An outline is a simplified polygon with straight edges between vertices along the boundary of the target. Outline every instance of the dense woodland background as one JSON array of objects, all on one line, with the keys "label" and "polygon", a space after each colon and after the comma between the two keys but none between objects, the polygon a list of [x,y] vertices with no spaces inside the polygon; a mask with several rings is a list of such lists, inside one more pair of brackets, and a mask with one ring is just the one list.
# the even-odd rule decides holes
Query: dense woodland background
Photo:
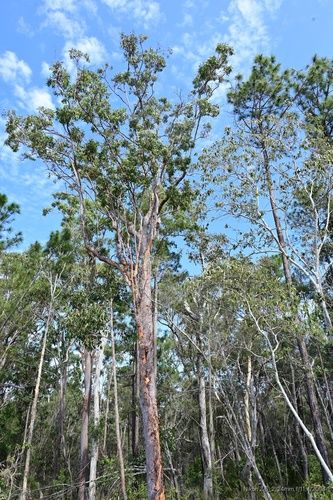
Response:
[{"label": "dense woodland background", "polygon": [[[51,208],[61,210],[63,223],[45,245],[37,242],[24,251],[15,251],[22,238],[12,228],[14,217],[19,217],[19,207],[0,195],[0,313],[2,349],[0,355],[0,498],[126,498],[130,499],[273,498],[331,498],[333,477],[332,248],[333,124],[333,61],[316,56],[305,70],[283,70],[273,57],[257,56],[247,79],[232,76],[229,60],[232,50],[223,44],[200,67],[189,96],[171,102],[154,91],[165,62],[162,52],[148,47],[145,38],[131,34],[121,37],[124,63],[121,73],[107,67],[91,71],[84,55],[73,49],[71,56],[76,69],[70,75],[61,62],[54,65],[48,84],[57,97],[58,108],[23,117],[8,113],[7,143],[26,158],[38,159],[61,184]],[[228,96],[220,111],[227,125],[221,135],[209,134],[210,125],[220,121],[215,91]]]}]

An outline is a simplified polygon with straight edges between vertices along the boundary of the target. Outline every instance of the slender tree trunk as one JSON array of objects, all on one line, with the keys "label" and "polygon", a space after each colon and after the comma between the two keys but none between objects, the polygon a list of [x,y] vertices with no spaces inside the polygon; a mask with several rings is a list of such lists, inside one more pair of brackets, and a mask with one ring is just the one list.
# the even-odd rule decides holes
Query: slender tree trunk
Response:
[{"label": "slender tree trunk", "polygon": [[[321,455],[328,466],[329,466],[329,459],[322,426],[319,407],[315,389],[314,375],[305,342],[304,337],[299,337],[298,344],[306,370],[305,371],[305,378],[309,407],[310,407],[314,430],[315,440]],[[323,480],[325,484],[329,482],[329,476],[327,473],[326,468],[322,466],[322,470]]]},{"label": "slender tree trunk", "polygon": [[279,388],[289,408],[305,434],[309,439],[312,445],[314,451],[317,457],[329,480],[329,481],[333,482],[333,474],[326,462],[321,452],[313,435],[306,426],[291,402],[282,384],[280,379],[279,374],[276,363],[275,352],[269,340],[267,335],[262,331],[270,348],[273,367],[276,381]]},{"label": "slender tree trunk", "polygon": [[246,388],[244,396],[245,421],[246,425],[246,429],[247,437],[250,444],[252,441],[252,430],[251,421],[250,402],[252,387],[251,389],[252,383],[252,362],[250,354],[248,357],[247,369]]},{"label": "slender tree trunk", "polygon": [[117,448],[119,465],[120,477],[121,488],[123,500],[127,500],[124,463],[120,424],[118,397],[117,373],[116,362],[116,358],[115,343],[113,321],[113,307],[111,301],[110,310],[110,333],[112,348],[112,372],[113,376],[114,396],[114,401],[115,423],[116,432]]},{"label": "slender tree trunk", "polygon": [[106,338],[104,335],[102,338],[100,347],[95,351],[95,374],[93,388],[93,415],[94,431],[92,440],[90,465],[89,486],[89,496],[90,500],[95,500],[96,496],[96,488],[97,466],[99,454],[99,439],[97,431],[100,421],[100,404],[101,394],[100,379],[104,358],[104,351],[106,343]]},{"label": "slender tree trunk", "polygon": [[107,453],[106,445],[107,445],[108,422],[109,414],[110,400],[112,381],[112,377],[111,373],[108,373],[106,397],[105,422],[104,420],[103,442],[102,449],[104,454],[106,455]]},{"label": "slender tree trunk", "polygon": [[[302,466],[303,477],[304,481],[308,481],[308,461],[306,449],[303,441],[299,423],[296,421],[296,434],[297,438],[300,448],[301,452]],[[299,412],[299,407],[297,399],[296,388],[294,369],[292,365],[290,364],[292,379],[292,394],[295,408],[298,414]]]},{"label": "slender tree trunk", "polygon": [[158,281],[157,272],[155,272],[153,282],[153,315],[154,337],[154,356],[155,376],[156,381],[157,379],[157,341],[158,319]]},{"label": "slender tree trunk", "polygon": [[139,350],[138,341],[136,341],[135,346],[135,350],[133,358],[133,363],[132,386],[132,399],[131,422],[131,439],[132,457],[134,458],[138,456],[139,450],[139,422],[138,407],[140,399],[140,375],[138,363],[139,357]]},{"label": "slender tree trunk", "polygon": [[331,387],[330,381],[328,380],[327,376],[322,357],[321,352],[319,347],[317,350],[317,352],[320,360],[321,366],[322,371],[325,384],[326,392],[326,397],[329,403],[329,413],[332,419],[333,415],[333,403]]},{"label": "slender tree trunk", "polygon": [[44,361],[47,342],[48,333],[53,313],[53,300],[56,287],[56,282],[55,285],[51,287],[51,300],[44,332],[43,337],[37,374],[36,383],[34,391],[34,396],[31,408],[30,422],[27,439],[24,445],[26,448],[26,454],[21,495],[20,496],[20,500],[26,500],[28,492],[28,479],[30,470],[31,450],[32,443],[35,424],[37,413],[37,407],[40,389],[41,380]]},{"label": "slender tree trunk", "polygon": [[82,361],[84,372],[84,392],[81,427],[80,450],[80,460],[79,483],[78,500],[85,500],[86,496],[86,485],[88,477],[88,469],[89,465],[88,454],[88,435],[89,419],[91,396],[91,384],[92,362],[92,353],[85,347]]},{"label": "slender tree trunk", "polygon": [[60,445],[59,456],[65,459],[66,455],[65,435],[64,431],[65,411],[65,398],[67,379],[67,366],[62,365],[61,368],[59,393],[59,419],[60,441]]},{"label": "slender tree trunk", "polygon": [[177,472],[173,464],[172,455],[168,445],[166,441],[165,448],[166,446],[166,452],[168,459],[172,480],[175,490],[175,492],[177,500],[181,500],[181,498],[179,486],[177,476]]},{"label": "slender tree trunk", "polygon": [[[308,399],[314,430],[316,442],[321,455],[329,467],[329,460],[328,453],[325,442],[323,430],[320,415],[319,406],[315,391],[314,376],[305,340],[303,336],[299,335],[297,339],[298,348],[302,359],[305,375],[305,379]],[[292,278],[289,260],[285,252],[286,244],[279,215],[275,197],[275,193],[269,165],[269,158],[265,147],[263,144],[263,151],[264,165],[268,190],[278,240],[284,268],[285,279],[288,285],[292,285]],[[323,481],[326,485],[329,479],[325,467],[322,466],[322,471]]]},{"label": "slender tree trunk", "polygon": [[[252,422],[250,402],[252,398],[252,382],[253,384],[252,375],[252,360],[250,354],[247,359],[247,368],[246,385],[246,389],[244,395],[245,426],[247,438],[249,444],[252,448],[254,454],[254,447],[252,442],[253,438],[252,427]],[[253,483],[252,472],[252,468],[251,463],[248,463],[246,467],[246,471],[249,487],[251,498],[255,498],[255,493]]]},{"label": "slender tree trunk", "polygon": [[322,389],[320,385],[317,380],[315,380],[316,388],[316,392],[322,409],[324,413],[327,427],[328,431],[329,431],[331,443],[333,443],[333,431],[331,418],[327,407],[326,402],[324,399],[325,396],[322,393]]},{"label": "slender tree trunk", "polygon": [[[21,462],[25,452],[25,448],[24,448],[27,441],[27,438],[29,430],[30,415],[31,411],[32,402],[30,402],[28,407],[25,421],[25,425],[23,439],[23,445],[21,449],[18,453],[18,455],[16,463],[16,467]],[[10,485],[7,500],[11,500],[12,496],[12,490],[14,486],[14,480],[15,474],[11,474]],[[16,469],[15,467],[15,471],[16,473]]]},{"label": "slender tree trunk", "polygon": [[272,500],[272,498],[270,494],[266,484],[262,477],[257,465],[254,457],[253,456],[254,459],[252,463],[253,470],[255,475],[256,475],[259,485],[263,493],[265,500]]},{"label": "slender tree trunk", "polygon": [[142,416],[146,458],[146,464],[148,495],[148,500],[164,500],[165,496],[163,482],[163,474],[159,430],[159,422],[157,404],[155,366],[154,324],[152,310],[151,277],[151,272],[150,253],[147,251],[143,259],[140,275],[138,281],[138,290],[136,290],[136,320],[138,331],[139,371],[140,383],[140,403]]},{"label": "slender tree trunk", "polygon": [[[332,323],[325,298],[323,288],[320,282],[317,286],[317,291],[319,294],[321,298],[320,303],[323,314],[323,317],[326,329],[330,332],[332,328]],[[319,255],[318,257],[318,262],[319,260]]]},{"label": "slender tree trunk", "polygon": [[206,403],[206,391],[202,357],[199,353],[198,360],[198,389],[200,420],[200,436],[204,478],[204,486],[203,490],[204,494],[204,498],[213,498],[213,488],[212,465],[211,451],[208,431]]},{"label": "slender tree trunk", "polygon": [[210,337],[211,333],[209,330],[208,341],[208,353],[209,357],[208,370],[208,403],[209,425],[209,436],[211,455],[212,464],[213,470],[216,459],[215,433],[214,417],[213,402],[212,393],[213,395],[212,369],[211,358],[211,354]]},{"label": "slender tree trunk", "polygon": [[59,391],[59,467],[66,466],[70,477],[72,480],[72,474],[71,470],[70,461],[68,455],[66,440],[65,435],[65,425],[66,403],[67,377],[67,369],[68,359],[70,347],[65,348],[65,337],[63,332],[62,337],[62,344],[59,350],[59,356],[61,360],[60,368]]},{"label": "slender tree trunk", "polygon": [[221,450],[219,445],[217,445],[218,460],[220,468],[220,473],[221,479],[223,483],[225,482],[224,469],[224,458],[226,458],[222,456]]},{"label": "slender tree trunk", "polygon": [[31,448],[35,425],[37,413],[37,406],[39,395],[40,385],[42,378],[42,374],[46,349],[47,337],[48,332],[52,315],[52,311],[51,306],[48,313],[43,339],[42,348],[40,354],[35,389],[34,393],[34,397],[31,408],[30,421],[28,436],[25,446],[27,449],[24,468],[22,490],[20,498],[21,500],[25,500],[27,498],[28,488],[28,481],[30,469]]},{"label": "slender tree trunk", "polygon": [[280,486],[284,485],[283,484],[283,478],[280,464],[278,456],[276,450],[273,437],[270,428],[269,424],[268,427],[267,426],[269,438],[271,442],[272,450],[276,465],[277,471],[278,471],[279,481]]},{"label": "slender tree trunk", "polygon": [[[248,462],[246,465],[252,469],[256,477],[265,499],[268,500],[272,500],[270,493],[257,465],[256,460],[253,443],[255,443],[253,435],[252,442],[249,442],[247,434],[240,422],[243,422],[244,419],[240,418],[235,412],[234,408],[230,401],[229,397],[221,384],[220,389],[223,396],[223,401],[228,410],[228,418],[230,427],[232,430],[234,435],[235,451],[239,455],[237,448],[237,442],[240,441]],[[252,424],[252,434],[254,429]],[[240,456],[238,460],[240,462]]]}]

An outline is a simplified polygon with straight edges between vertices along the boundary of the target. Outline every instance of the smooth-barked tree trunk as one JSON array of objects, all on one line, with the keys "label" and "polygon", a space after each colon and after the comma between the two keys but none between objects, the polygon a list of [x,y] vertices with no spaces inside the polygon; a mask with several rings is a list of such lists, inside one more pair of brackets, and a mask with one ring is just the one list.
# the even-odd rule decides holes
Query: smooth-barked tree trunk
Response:
[{"label": "smooth-barked tree trunk", "polygon": [[212,394],[213,396],[213,372],[212,368],[211,337],[211,333],[209,330],[208,335],[208,353],[209,357],[208,364],[208,403],[209,425],[209,436],[210,446],[212,465],[213,469],[214,469],[216,458],[215,432],[214,418],[213,399]]},{"label": "smooth-barked tree trunk", "polygon": [[199,412],[200,416],[200,432],[201,450],[203,465],[204,485],[203,490],[205,499],[213,498],[213,485],[212,462],[211,451],[208,428],[207,417],[206,390],[205,377],[201,352],[198,356],[198,364],[197,368],[198,386]]},{"label": "smooth-barked tree trunk", "polygon": [[121,489],[123,500],[127,500],[125,472],[122,443],[121,435],[119,411],[118,396],[117,372],[116,361],[115,338],[114,336],[113,307],[111,301],[110,310],[110,333],[112,349],[112,370],[114,393],[114,402],[115,424],[116,431],[117,449],[119,465]]},{"label": "smooth-barked tree trunk", "polygon": [[52,313],[51,308],[48,313],[47,321],[44,332],[38,368],[36,383],[34,392],[34,396],[31,408],[30,421],[27,439],[23,446],[26,448],[25,464],[23,478],[22,491],[20,496],[20,500],[24,500],[27,498],[28,488],[28,481],[30,469],[31,451],[34,430],[37,413],[37,407],[39,396],[42,372],[43,368],[49,327]]},{"label": "smooth-barked tree trunk", "polygon": [[91,387],[92,365],[92,353],[85,347],[82,356],[82,361],[84,373],[84,390],[82,414],[81,426],[80,449],[80,459],[79,482],[78,500],[85,500],[86,496],[86,484],[88,480],[88,470],[89,466],[88,453],[88,449],[89,443],[88,439],[89,420],[91,396]]},{"label": "smooth-barked tree trunk", "polygon": [[48,309],[47,317],[42,339],[42,344],[39,361],[34,395],[31,407],[29,428],[28,429],[27,438],[23,445],[26,449],[25,466],[23,475],[22,490],[20,496],[20,500],[26,500],[28,493],[28,481],[30,469],[31,452],[35,423],[37,415],[37,406],[39,397],[41,381],[46,349],[48,334],[53,315],[53,311],[55,295],[58,284],[59,277],[56,276],[53,282],[50,277],[50,303]]},{"label": "smooth-barked tree trunk", "polygon": [[138,361],[139,357],[138,350],[138,341],[136,341],[134,348],[133,363],[132,386],[132,398],[131,421],[131,449],[133,458],[137,457],[139,453],[139,421],[138,408],[140,397],[140,382]]},{"label": "smooth-barked tree trunk", "polygon": [[101,389],[101,374],[103,366],[105,345],[106,345],[106,336],[102,336],[100,347],[95,352],[95,375],[93,381],[93,417],[94,431],[92,440],[90,464],[89,483],[89,496],[90,500],[95,500],[96,496],[96,487],[97,467],[99,455],[99,447],[100,449],[99,436],[97,430],[99,426],[101,416],[100,413]]}]

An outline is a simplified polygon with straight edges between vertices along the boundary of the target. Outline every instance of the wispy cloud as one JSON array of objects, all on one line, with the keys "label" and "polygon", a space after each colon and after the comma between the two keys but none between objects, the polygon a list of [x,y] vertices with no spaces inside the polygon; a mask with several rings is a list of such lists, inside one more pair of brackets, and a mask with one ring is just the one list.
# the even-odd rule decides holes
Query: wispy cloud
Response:
[{"label": "wispy cloud", "polygon": [[68,39],[79,37],[83,35],[85,31],[85,27],[82,21],[75,20],[73,17],[69,16],[68,13],[60,10],[47,10],[45,13],[46,18],[41,27],[53,27],[56,32]]},{"label": "wispy cloud", "polygon": [[[235,73],[241,72],[245,73],[250,69],[254,56],[261,52],[266,53],[271,50],[272,41],[269,34],[268,24],[271,19],[276,16],[283,0],[229,0],[225,10],[220,10],[215,17],[203,15],[207,5],[201,5],[202,22],[199,30],[196,22],[193,26],[187,22],[186,30],[181,33],[180,41],[171,48],[176,61],[184,61],[180,63],[173,63],[171,70],[174,76],[185,85],[190,87],[192,79],[199,65],[213,53],[218,43],[225,42],[234,49],[234,55],[230,60]],[[196,11],[199,7],[191,0],[186,0],[183,6],[186,13],[196,19],[200,15]],[[215,99],[219,101],[223,100],[226,90],[226,85],[221,85],[215,95]]]},{"label": "wispy cloud", "polygon": [[48,79],[50,76],[51,75],[50,64],[46,63],[48,62],[43,61],[41,64],[41,74],[43,77]]},{"label": "wispy cloud", "polygon": [[44,0],[43,3],[43,8],[47,11],[54,11],[59,10],[67,12],[73,12],[77,10],[77,4],[76,0]]},{"label": "wispy cloud", "polygon": [[0,76],[7,82],[15,81],[18,79],[22,79],[29,82],[32,72],[28,64],[22,60],[21,61],[13,51],[7,51],[0,56]]},{"label": "wispy cloud", "polygon": [[227,33],[224,37],[224,41],[228,43],[234,48],[235,54],[232,62],[235,67],[240,69],[245,65],[247,66],[258,52],[267,52],[270,48],[271,42],[267,26],[267,23],[270,17],[276,14],[282,3],[282,0],[231,0],[226,12],[221,12],[221,22],[227,26]]},{"label": "wispy cloud", "polygon": [[[9,146],[5,146],[5,140],[7,136],[5,129],[6,122],[4,118],[0,117],[0,184],[6,186],[6,193],[12,201],[18,202],[21,207],[22,213],[36,216],[39,220],[38,224],[40,224],[40,217],[41,207],[49,204],[52,194],[59,184],[51,180],[45,167],[39,162],[22,162],[21,153],[14,153]],[[31,221],[29,218],[29,225],[27,229],[31,227]]]},{"label": "wispy cloud", "polygon": [[18,19],[17,26],[17,32],[25,35],[29,37],[31,37],[34,35],[34,31],[31,25],[27,22],[23,16],[22,16]]},{"label": "wispy cloud", "polygon": [[17,100],[17,105],[23,109],[30,112],[36,111],[40,107],[54,108],[51,97],[47,90],[43,88],[34,87],[30,87],[29,84],[32,74],[32,70],[26,62],[18,58],[18,56],[13,52],[7,50],[0,58],[0,76],[12,89],[13,93]]},{"label": "wispy cloud", "polygon": [[153,0],[101,0],[112,9],[120,13],[129,15],[137,21],[141,23],[147,29],[152,23],[156,23],[161,20],[162,16],[160,5],[157,1]]},{"label": "wispy cloud", "polygon": [[[283,0],[230,0],[226,9],[221,11],[215,20],[211,20],[207,23],[203,23],[200,32],[191,30],[189,25],[186,32],[182,34],[182,42],[173,47],[174,54],[179,55],[192,62],[195,69],[201,61],[212,53],[219,42],[224,42],[229,44],[234,49],[233,66],[239,70],[247,66],[251,63],[253,56],[259,52],[265,52],[270,49],[271,42],[267,25],[270,18],[276,14],[281,5]],[[185,4],[189,15],[194,12],[195,6],[191,0],[187,0]]]},{"label": "wispy cloud", "polygon": [[32,203],[39,204],[42,199],[44,203],[50,199],[51,194],[54,190],[54,184],[49,178],[46,171],[39,166],[29,164],[29,171],[25,171],[21,161],[19,153],[14,153],[9,147],[4,144],[6,139],[5,124],[5,119],[0,117],[0,177],[2,181],[6,181],[9,187],[13,184],[13,188],[20,186],[28,189],[23,189],[24,193],[14,188],[12,193],[11,198],[20,203],[26,202],[28,206]]},{"label": "wispy cloud", "polygon": [[82,10],[86,10],[96,15],[97,10],[97,6],[94,0],[44,0],[38,12],[45,17],[41,27],[51,27],[58,33],[67,39],[76,39],[84,36],[86,29],[85,21],[83,21]]},{"label": "wispy cloud", "polygon": [[35,112],[38,108],[43,107],[53,109],[54,107],[51,96],[48,91],[44,88],[34,87],[29,88],[25,88],[20,85],[15,85],[14,90],[14,94],[18,100],[18,105],[23,109],[30,112]]}]

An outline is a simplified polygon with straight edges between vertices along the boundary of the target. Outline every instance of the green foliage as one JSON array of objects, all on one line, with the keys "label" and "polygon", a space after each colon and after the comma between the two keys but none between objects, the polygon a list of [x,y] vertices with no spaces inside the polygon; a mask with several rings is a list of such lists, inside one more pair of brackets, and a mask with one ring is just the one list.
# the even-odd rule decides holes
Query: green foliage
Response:
[{"label": "green foliage", "polygon": [[[199,382],[204,381],[209,440],[215,439],[214,496],[244,499],[252,485],[256,498],[263,494],[255,470],[256,466],[274,499],[283,498],[280,487],[290,488],[287,498],[301,498],[306,488],[314,488],[313,498],[330,498],[331,490],[322,486],[322,473],[318,460],[287,408],[276,379],[269,342],[276,351],[276,365],[284,388],[308,428],[314,433],[313,412],[305,386],[309,376],[315,380],[315,388],[323,403],[319,411],[327,444],[329,432],[324,423],[330,415],[329,391],[332,377],[331,346],[323,320],[322,304],[325,300],[330,315],[332,306],[332,228],[331,213],[332,171],[332,61],[316,57],[305,71],[282,70],[274,57],[257,56],[248,79],[238,77],[228,96],[238,127],[227,127],[222,140],[203,152],[200,163],[207,175],[202,191],[185,176],[198,173],[193,154],[199,137],[204,139],[219,108],[211,99],[216,88],[229,78],[231,49],[220,43],[215,54],[200,66],[189,98],[176,102],[157,96],[157,84],[167,63],[164,53],[147,47],[145,35],[121,35],[123,66],[119,73],[107,65],[94,71],[90,69],[87,56],[74,49],[70,54],[76,70],[72,76],[62,62],[54,63],[48,85],[57,97],[56,110],[40,109],[37,115],[20,117],[11,112],[7,122],[8,144],[16,151],[22,146],[27,157],[44,161],[52,174],[68,183],[66,192],[57,193],[51,207],[60,209],[64,216],[62,228],[53,232],[45,246],[37,242],[22,254],[6,251],[20,239],[11,232],[12,219],[20,210],[0,194],[0,313],[3,368],[0,373],[0,461],[0,483],[9,498],[19,492],[22,470],[23,437],[34,386],[42,335],[50,302],[50,285],[57,283],[40,393],[29,483],[33,495],[46,490],[49,496],[75,495],[79,464],[80,423],[82,408],[82,346],[92,352],[93,360],[109,328],[111,301],[114,310],[121,427],[124,448],[128,499],[146,498],[143,444],[132,457],[133,410],[137,410],[135,361],[136,339],[129,293],[121,279],[121,272],[132,286],[141,274],[140,262],[149,253],[160,321],[157,343],[159,418],[168,498],[177,498],[171,472],[176,474],[182,499],[202,499],[203,460],[198,399]],[[89,441],[107,437],[105,450],[100,444],[97,491],[101,499],[119,496],[119,470],[114,432],[113,388],[109,381],[110,347],[107,343],[101,378],[101,420],[96,426],[90,414]],[[238,237],[233,218],[227,218],[227,235],[207,233],[206,199],[217,186],[219,199],[216,207],[248,222]],[[180,257],[171,236],[183,234],[190,249],[190,259],[202,266],[193,277],[180,268]],[[308,351],[310,371],[305,371],[296,346],[302,338]],[[293,283],[285,285],[285,259],[292,268]],[[306,482],[303,465],[304,453],[309,457],[309,476]],[[285,242],[277,241],[278,217]],[[110,404],[106,419],[107,397]]]},{"label": "green foliage", "polygon": [[303,71],[298,72],[294,86],[298,102],[313,132],[317,130],[321,130],[327,138],[332,139],[333,129],[333,98],[332,94],[333,86],[333,60],[322,57],[314,56],[311,64]]},{"label": "green foliage", "polygon": [[236,117],[240,120],[248,120],[252,124],[256,122],[266,128],[270,127],[269,119],[272,117],[278,117],[282,118],[285,113],[292,104],[290,80],[290,71],[280,71],[281,66],[276,61],[274,56],[269,57],[261,55],[257,55],[255,59],[250,76],[245,82],[240,74],[235,89],[228,93],[228,100],[233,106]]},{"label": "green foliage", "polygon": [[22,237],[21,233],[17,233],[12,235],[13,230],[11,226],[15,215],[20,213],[19,205],[15,203],[8,203],[8,199],[6,195],[0,193],[0,251],[3,251],[10,247],[18,244],[22,241]]},{"label": "green foliage", "polygon": [[13,401],[5,406],[0,413],[0,424],[2,431],[0,441],[0,461],[3,462],[11,453],[20,442],[21,425],[21,421],[17,406]]},{"label": "green foliage", "polygon": [[[165,67],[165,60],[160,51],[145,47],[146,36],[123,35],[120,40],[125,70],[115,74],[108,66],[95,71],[87,69],[85,56],[74,50],[70,55],[76,67],[76,78],[72,80],[64,65],[58,62],[53,65],[48,84],[61,103],[55,111],[43,109],[37,115],[22,117],[10,112],[7,123],[8,143],[15,151],[23,145],[28,156],[43,160],[53,174],[65,180],[77,198],[93,198],[93,203],[85,202],[92,211],[94,220],[99,220],[103,213],[103,229],[116,230],[125,239],[133,235],[133,228],[139,229],[141,219],[149,214],[156,203],[159,214],[168,206],[166,217],[167,232],[183,230],[187,223],[185,215],[189,210],[196,195],[190,183],[184,179],[192,167],[191,157],[203,119],[218,115],[217,105],[209,103],[215,89],[231,71],[227,61],[232,52],[230,48],[222,44],[217,46],[216,54],[199,67],[198,74],[194,80],[194,90],[187,102],[174,103],[155,95],[155,85],[159,75]],[[85,213],[85,238],[92,239],[92,233],[89,229]],[[203,123],[203,130],[208,128]]]}]

